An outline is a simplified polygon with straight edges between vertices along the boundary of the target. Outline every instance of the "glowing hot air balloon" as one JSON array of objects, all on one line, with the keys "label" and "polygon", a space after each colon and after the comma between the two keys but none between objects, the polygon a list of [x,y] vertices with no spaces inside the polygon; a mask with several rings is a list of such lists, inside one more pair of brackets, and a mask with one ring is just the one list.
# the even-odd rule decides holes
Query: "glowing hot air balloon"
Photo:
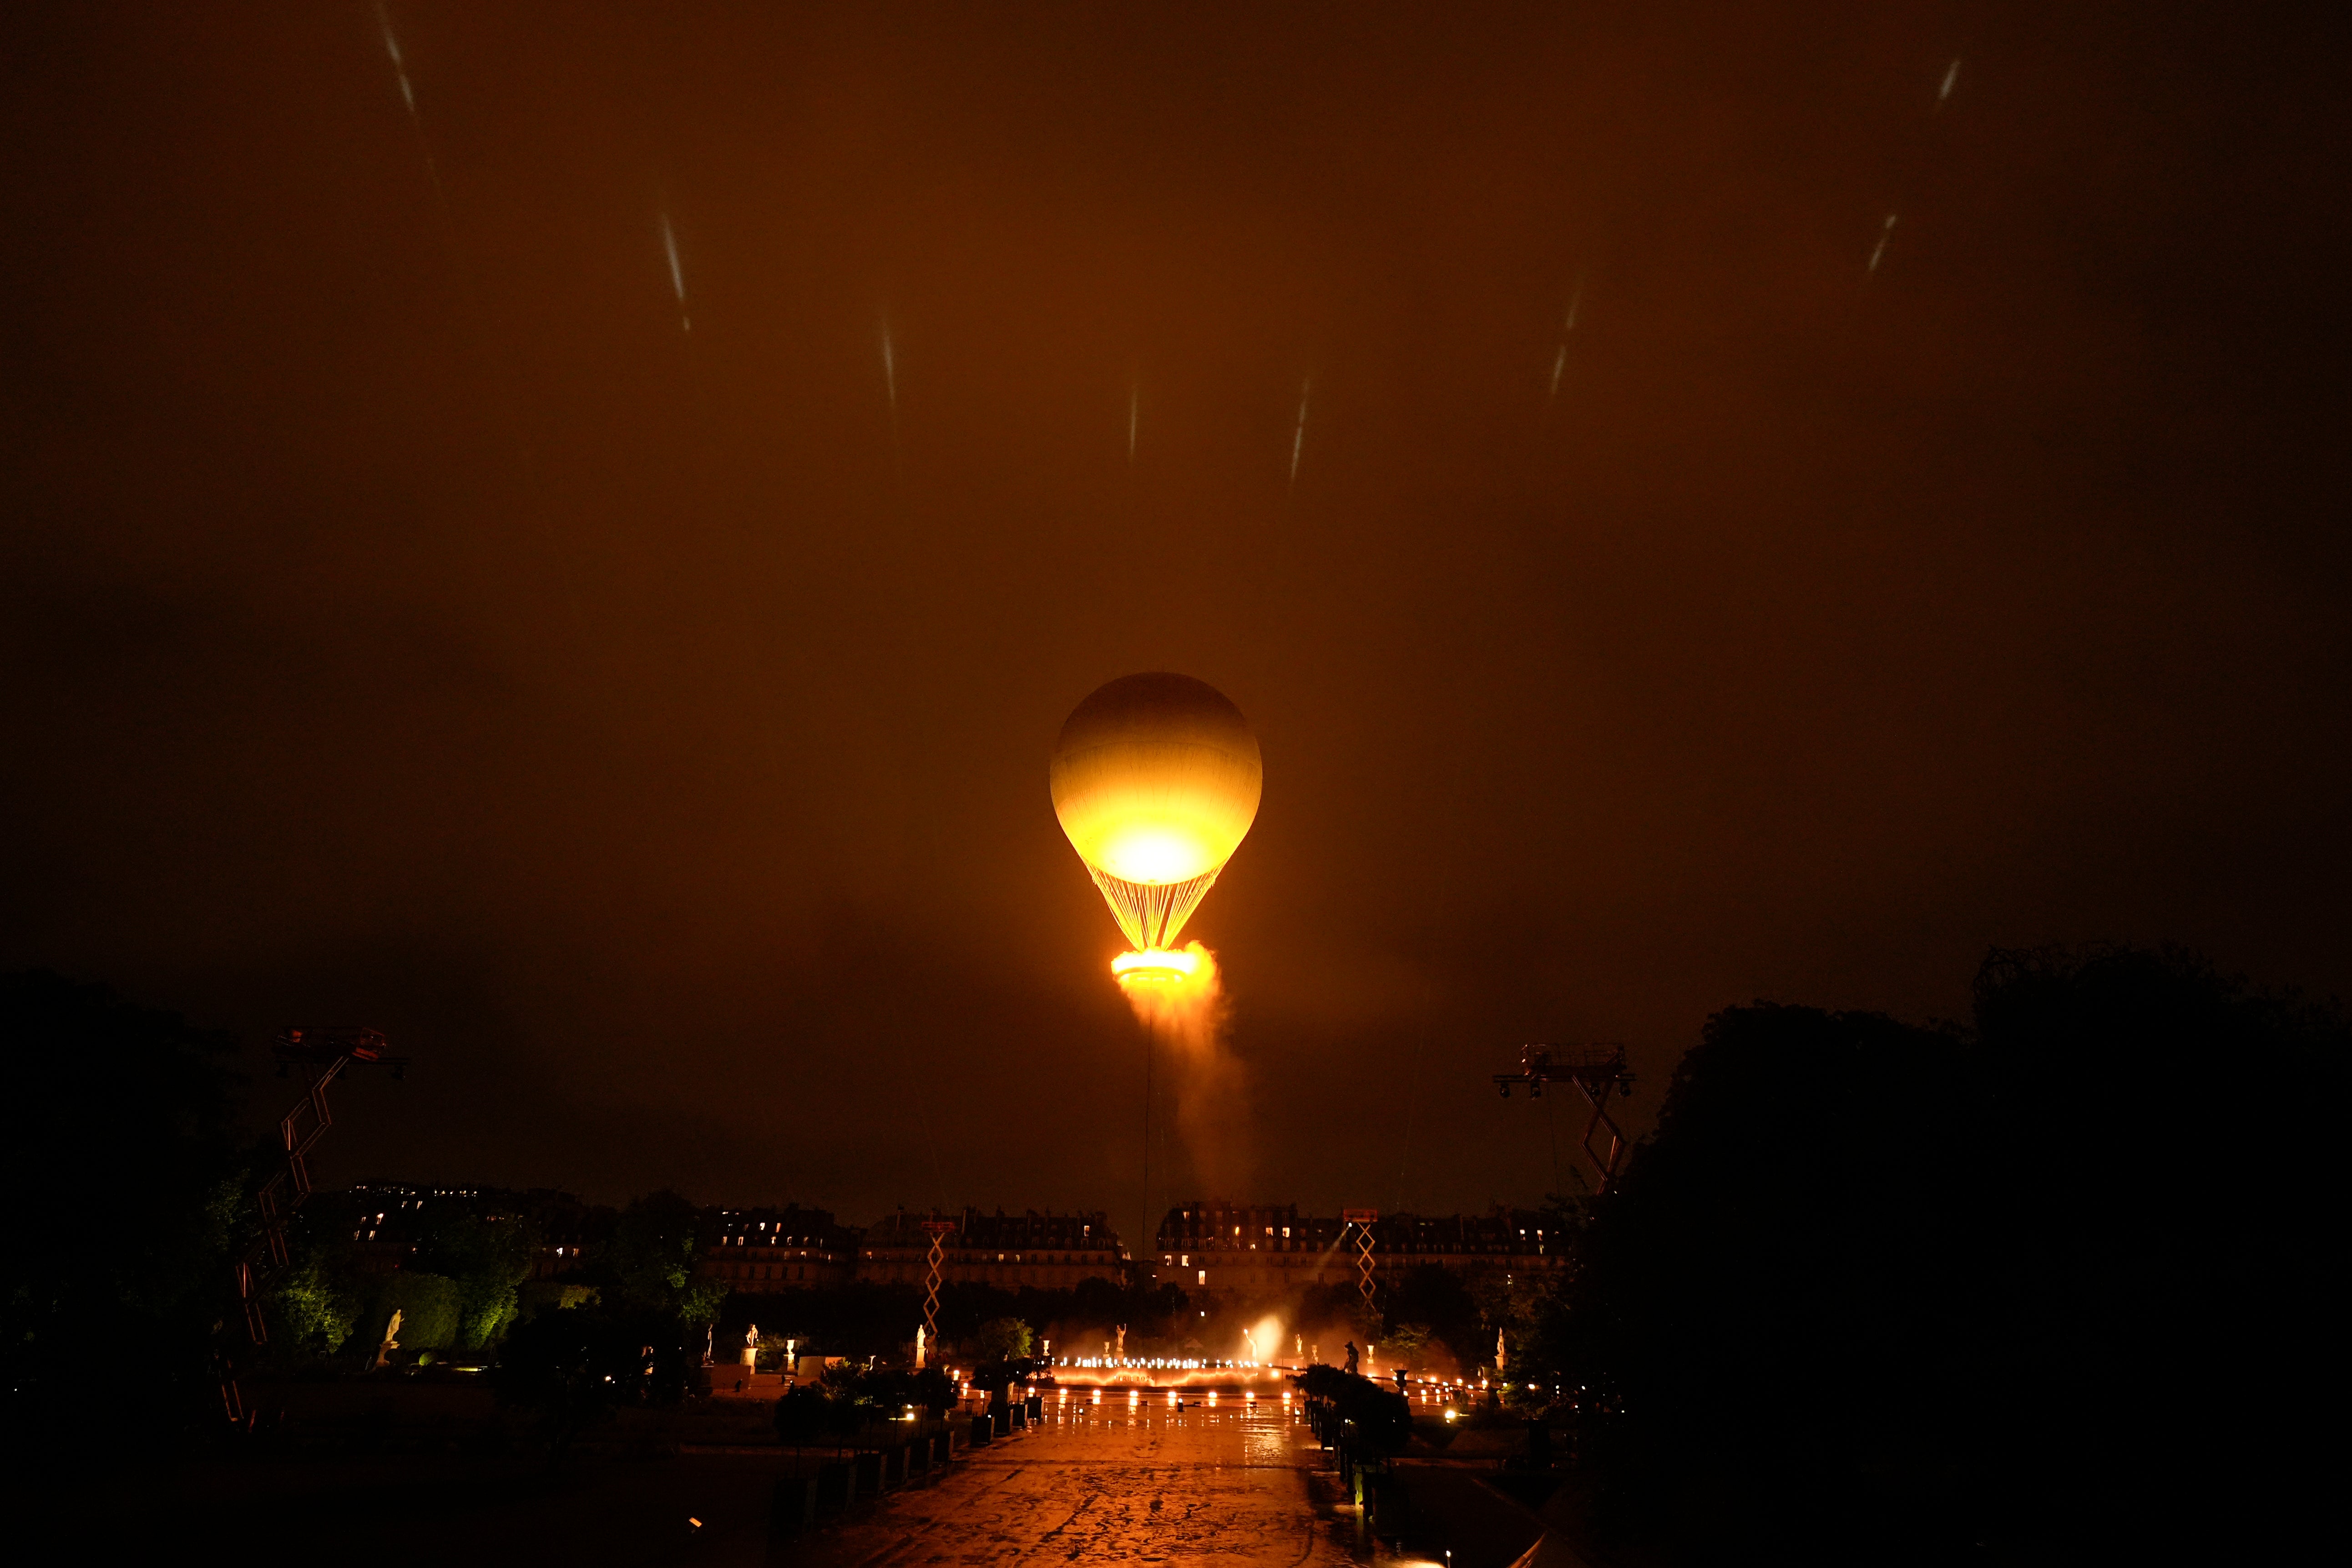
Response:
[{"label": "glowing hot air balloon", "polygon": [[1257,741],[1239,710],[1221,693],[1202,681],[1170,672],[1127,676],[1101,687],[1077,706],[1062,729],[1050,768],[1051,795],[1059,822],[1108,903],[1122,931],[1141,954],[1123,955],[1114,969],[1147,959],[1158,966],[1189,973],[1188,954],[1168,951],[1252,825],[1262,794],[1263,766]]}]

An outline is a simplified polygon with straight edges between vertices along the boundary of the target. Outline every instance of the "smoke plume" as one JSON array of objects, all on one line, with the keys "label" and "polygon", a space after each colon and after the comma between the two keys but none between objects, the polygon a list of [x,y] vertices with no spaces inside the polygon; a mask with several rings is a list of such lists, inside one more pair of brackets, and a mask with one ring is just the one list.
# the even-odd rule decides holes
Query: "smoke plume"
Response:
[{"label": "smoke plume", "polygon": [[1228,1013],[1214,954],[1195,940],[1182,950],[1198,961],[1194,973],[1178,980],[1126,976],[1120,984],[1139,1022],[1150,1031],[1173,1083],[1177,1129],[1201,1195],[1246,1195],[1251,1174],[1248,1142],[1247,1084],[1242,1064],[1231,1052],[1224,1035]]}]

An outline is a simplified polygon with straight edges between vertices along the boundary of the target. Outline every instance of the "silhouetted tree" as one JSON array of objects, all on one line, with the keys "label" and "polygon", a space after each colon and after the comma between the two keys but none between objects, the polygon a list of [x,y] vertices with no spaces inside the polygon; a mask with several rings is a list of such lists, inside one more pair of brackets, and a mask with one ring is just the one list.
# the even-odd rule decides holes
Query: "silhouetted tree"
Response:
[{"label": "silhouetted tree", "polygon": [[1035,1336],[1029,1324],[1017,1318],[1001,1316],[983,1324],[969,1338],[969,1352],[985,1362],[1001,1363],[1027,1358],[1034,1352]]},{"label": "silhouetted tree", "polygon": [[776,1405],[773,1420],[780,1441],[795,1448],[824,1440],[831,1440],[835,1435],[836,1415],[834,1403],[819,1384],[796,1384],[785,1389]]},{"label": "silhouetted tree", "polygon": [[[1478,1305],[1467,1282],[1456,1272],[1433,1264],[1421,1264],[1409,1268],[1380,1300],[1386,1317],[1380,1339],[1400,1355],[1415,1353],[1432,1339],[1440,1342],[1460,1364],[1474,1366],[1492,1357],[1492,1331],[1483,1328]],[[1403,1331],[1408,1329],[1419,1330],[1418,1338]]]},{"label": "silhouetted tree", "polygon": [[1997,1114],[1985,1174],[2000,1213],[1985,1308],[2008,1531],[2066,1541],[2086,1554],[2107,1554],[2118,1542],[2178,1543],[2186,1500],[2224,1489],[2233,1553],[2329,1493],[2328,1444],[2311,1442],[2308,1426],[2340,1397],[2335,1248],[2347,1197],[2341,1128],[2352,1042],[2340,1010],[2251,986],[2189,952],[2112,948],[1994,952],[1978,974],[1973,1003],[1979,1069]]},{"label": "silhouetted tree", "polygon": [[940,1369],[867,1371],[844,1364],[827,1369],[820,1382],[790,1386],[777,1404],[773,1421],[781,1441],[793,1446],[848,1439],[869,1428],[896,1420],[910,1408],[939,1416],[956,1402],[955,1384]]},{"label": "silhouetted tree", "polygon": [[214,1327],[233,1310],[229,1282],[246,1172],[233,1123],[233,1078],[217,1065],[228,1038],[191,1027],[176,1016],[127,1005],[104,989],[39,972],[0,976],[0,1184],[9,1207],[5,1244],[0,1247],[0,1407],[13,1434],[41,1446],[77,1413],[104,1413],[134,1386],[142,1405],[188,1417],[219,1407],[211,1361]]},{"label": "silhouetted tree", "polygon": [[413,1263],[416,1268],[446,1276],[456,1282],[457,1321],[453,1343],[471,1350],[497,1342],[518,1313],[518,1288],[529,1277],[539,1237],[528,1219],[450,1211],[439,1216],[422,1238]]},{"label": "silhouetted tree", "polygon": [[[2179,1499],[2150,1508],[2152,1483],[2222,1430],[2188,1419],[2189,1390],[2216,1378],[2270,1387],[2325,1342],[2312,1237],[2326,1234],[2343,1180],[2329,1167],[2327,1113],[2341,1099],[2347,1034],[2335,1016],[2261,995],[2179,952],[1996,953],[1978,978],[1973,1030],[1911,1028],[1880,1016],[1759,1005],[1718,1014],[1675,1074],[1656,1130],[1595,1213],[1575,1272],[1528,1362],[1582,1394],[1584,1455],[1607,1479],[1601,1525],[1678,1562],[1699,1563],[1799,1553],[1816,1561],[1931,1561],[1991,1548],[2099,1556],[2178,1526]],[[2176,1179],[2200,1155],[2193,1085],[2239,1100],[2251,1132],[2213,1160],[2209,1185]],[[2234,1444],[2270,1425],[2226,1427]]]},{"label": "silhouetted tree", "polygon": [[692,1358],[682,1342],[676,1315],[654,1308],[621,1309],[599,1305],[541,1310],[513,1327],[501,1345],[491,1384],[502,1402],[538,1413],[552,1457],[560,1458],[580,1433],[612,1417],[624,1407],[673,1405],[683,1395]]},{"label": "silhouetted tree", "polygon": [[722,1283],[696,1276],[709,1239],[707,1216],[684,1196],[667,1189],[633,1200],[620,1215],[613,1237],[586,1273],[610,1287],[609,1294],[620,1308],[648,1309],[675,1315],[683,1322],[698,1326],[714,1321],[728,1291]]},{"label": "silhouetted tree", "polygon": [[279,1364],[312,1362],[341,1351],[357,1330],[369,1304],[371,1280],[361,1273],[352,1249],[352,1205],[323,1193],[291,1215],[287,1228],[290,1267],[268,1281],[266,1292],[270,1359]]},{"label": "silhouetted tree", "polygon": [[1347,1440],[1366,1453],[1381,1456],[1401,1452],[1412,1437],[1411,1406],[1402,1395],[1356,1374],[1326,1364],[1316,1364],[1293,1379],[1307,1396],[1328,1402],[1346,1426]]}]

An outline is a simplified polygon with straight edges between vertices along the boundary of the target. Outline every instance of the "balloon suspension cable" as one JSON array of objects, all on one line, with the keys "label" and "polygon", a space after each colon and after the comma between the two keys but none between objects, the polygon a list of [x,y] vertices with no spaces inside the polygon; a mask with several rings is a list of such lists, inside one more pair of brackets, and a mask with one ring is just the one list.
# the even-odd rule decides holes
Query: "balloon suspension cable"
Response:
[{"label": "balloon suspension cable", "polygon": [[1188,920],[1215,883],[1223,866],[1187,880],[1167,883],[1137,883],[1116,877],[1089,865],[1088,868],[1128,940],[1138,951],[1170,948]]}]

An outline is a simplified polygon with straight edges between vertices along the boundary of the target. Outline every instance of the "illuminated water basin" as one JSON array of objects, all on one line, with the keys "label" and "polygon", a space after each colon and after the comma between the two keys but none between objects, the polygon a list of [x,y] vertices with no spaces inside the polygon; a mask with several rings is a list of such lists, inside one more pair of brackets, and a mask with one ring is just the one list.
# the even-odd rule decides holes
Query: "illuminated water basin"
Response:
[{"label": "illuminated water basin", "polygon": [[1081,1358],[1054,1364],[1049,1374],[1056,1385],[1066,1388],[1166,1391],[1231,1392],[1238,1394],[1272,1394],[1287,1388],[1286,1378],[1301,1369],[1279,1363],[1171,1362]]}]

